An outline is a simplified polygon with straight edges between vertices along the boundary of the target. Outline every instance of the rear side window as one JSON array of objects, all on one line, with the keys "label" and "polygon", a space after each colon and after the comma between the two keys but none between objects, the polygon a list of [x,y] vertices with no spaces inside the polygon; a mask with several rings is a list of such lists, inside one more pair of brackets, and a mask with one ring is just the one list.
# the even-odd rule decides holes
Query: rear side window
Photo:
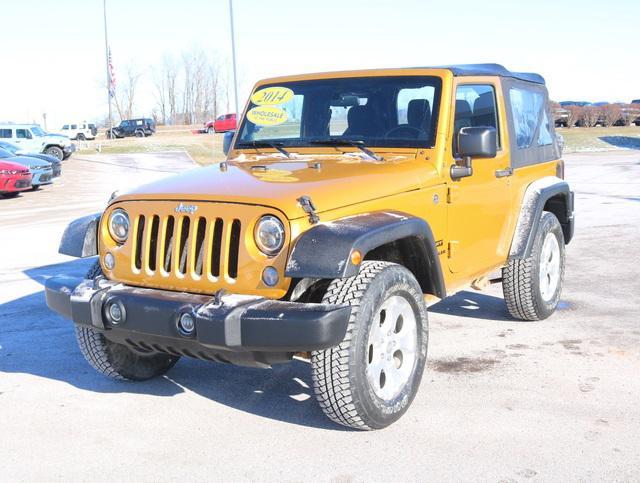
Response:
[{"label": "rear side window", "polygon": [[77,125],[76,124],[72,124],[71,127],[72,131],[73,130],[77,129]]},{"label": "rear side window", "polygon": [[30,135],[26,129],[17,129],[16,132],[16,137],[19,139],[30,139],[31,137]]},{"label": "rear side window", "polygon": [[516,141],[518,149],[526,149],[531,147],[548,145],[552,144],[553,140],[549,123],[549,119],[544,102],[544,96],[540,92],[518,88],[511,88],[509,93],[512,110],[513,124],[516,136]]},{"label": "rear side window", "polygon": [[0,129],[0,138],[9,139],[13,138],[12,137],[12,130],[10,129]]}]

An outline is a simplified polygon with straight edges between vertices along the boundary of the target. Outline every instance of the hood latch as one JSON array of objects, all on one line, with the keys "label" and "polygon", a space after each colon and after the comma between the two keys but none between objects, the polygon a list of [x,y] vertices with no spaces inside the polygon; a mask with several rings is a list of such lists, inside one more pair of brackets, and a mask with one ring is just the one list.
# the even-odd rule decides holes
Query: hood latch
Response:
[{"label": "hood latch", "polygon": [[316,208],[313,202],[310,197],[305,195],[297,199],[298,202],[302,208],[304,212],[309,215],[309,222],[312,224],[317,224],[320,220],[316,212]]}]

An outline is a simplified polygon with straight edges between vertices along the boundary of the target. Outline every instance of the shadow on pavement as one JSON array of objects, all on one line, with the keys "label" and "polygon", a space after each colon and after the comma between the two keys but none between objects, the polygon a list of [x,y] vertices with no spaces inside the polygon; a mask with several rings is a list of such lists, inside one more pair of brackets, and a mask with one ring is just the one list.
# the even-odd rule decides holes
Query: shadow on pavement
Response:
[{"label": "shadow on pavement", "polygon": [[640,150],[640,137],[622,136],[603,136],[598,139],[609,144],[620,148],[635,149]]},{"label": "shadow on pavement", "polygon": [[[295,360],[288,364],[278,365],[269,370],[239,367],[184,358],[165,376],[148,381],[132,383],[111,380],[95,372],[86,362],[77,347],[72,323],[49,310],[45,303],[44,290],[0,305],[0,372],[28,374],[64,382],[80,389],[94,392],[147,394],[162,397],[169,397],[188,390],[221,404],[263,417],[299,425],[335,430],[349,430],[328,420],[314,400],[309,364]],[[83,276],[95,259],[85,259],[27,270],[25,274],[42,285],[48,277],[56,275]]]},{"label": "shadow on pavement", "polygon": [[428,311],[436,313],[464,317],[496,321],[514,321],[508,313],[505,302],[503,298],[494,296],[479,292],[465,291],[461,291],[430,307]]},{"label": "shadow on pavement", "polygon": [[[274,366],[271,370],[247,368],[183,358],[166,376],[143,382],[132,383],[111,380],[96,373],[84,360],[76,344],[72,323],[49,310],[45,303],[44,290],[0,305],[0,372],[28,374],[64,382],[80,389],[94,392],[147,394],[162,397],[170,397],[188,390],[221,404],[263,417],[299,425],[335,430],[349,430],[329,421],[317,405],[313,393],[309,364],[298,361]],[[430,312],[494,320],[508,320],[504,301],[499,298],[475,292],[461,292],[431,307]],[[84,259],[36,268],[24,271],[30,278],[41,284],[48,278],[55,275],[83,276],[96,259]]]}]

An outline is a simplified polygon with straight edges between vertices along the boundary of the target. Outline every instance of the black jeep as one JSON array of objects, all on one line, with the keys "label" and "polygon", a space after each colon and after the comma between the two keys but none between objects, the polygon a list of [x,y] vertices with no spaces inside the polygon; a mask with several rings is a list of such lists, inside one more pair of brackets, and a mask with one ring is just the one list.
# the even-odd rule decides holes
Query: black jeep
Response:
[{"label": "black jeep", "polygon": [[119,125],[107,130],[106,134],[108,139],[122,138],[130,136],[143,137],[152,135],[156,131],[155,120],[148,118],[140,118],[134,119],[122,120]]}]

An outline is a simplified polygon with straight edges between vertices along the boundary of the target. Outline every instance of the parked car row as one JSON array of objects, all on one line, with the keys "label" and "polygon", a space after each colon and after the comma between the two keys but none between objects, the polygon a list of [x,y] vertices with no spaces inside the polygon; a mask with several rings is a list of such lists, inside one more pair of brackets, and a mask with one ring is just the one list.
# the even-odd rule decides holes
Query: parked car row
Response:
[{"label": "parked car row", "polygon": [[20,150],[24,152],[46,154],[54,157],[61,161],[70,157],[76,148],[69,138],[64,135],[46,132],[39,126],[35,124],[0,124],[0,141],[9,142],[19,147]]},{"label": "parked car row", "polygon": [[57,157],[37,152],[31,152],[21,146],[5,141],[0,141],[0,197],[13,197],[26,190],[37,190],[43,185],[50,184],[62,174],[62,162]]}]

